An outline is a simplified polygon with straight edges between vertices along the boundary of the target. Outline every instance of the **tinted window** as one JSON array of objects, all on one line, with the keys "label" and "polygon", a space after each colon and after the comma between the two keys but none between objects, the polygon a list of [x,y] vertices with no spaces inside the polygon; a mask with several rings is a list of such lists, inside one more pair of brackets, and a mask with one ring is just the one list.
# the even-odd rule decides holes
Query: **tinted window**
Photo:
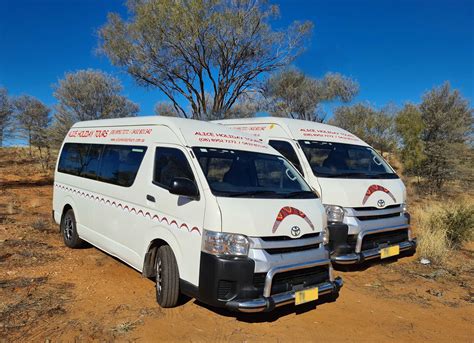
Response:
[{"label": "tinted window", "polygon": [[84,169],[88,146],[87,144],[83,144],[65,143],[62,150],[58,167],[58,171],[64,173],[75,175],[80,175]]},{"label": "tinted window", "polygon": [[133,184],[147,147],[139,146],[106,145],[104,149],[101,159],[99,175],[99,180],[105,182],[127,187],[131,186]]},{"label": "tinted window", "polygon": [[87,155],[82,171],[81,176],[93,179],[97,179],[97,175],[99,170],[100,162],[100,158],[104,145],[94,144],[90,144]]},{"label": "tinted window", "polygon": [[315,198],[315,195],[297,172],[293,165],[281,156],[246,151],[210,148],[192,148],[214,195],[228,197],[269,198]]},{"label": "tinted window", "polygon": [[366,179],[375,178],[399,178],[388,164],[384,161],[382,157],[369,147],[356,145],[329,142],[309,141],[299,141],[303,151],[315,175],[321,177]]},{"label": "tinted window", "polygon": [[156,148],[154,174],[153,182],[164,188],[169,189],[173,178],[178,177],[187,178],[195,182],[194,176],[185,155],[181,150],[172,148],[163,148]]},{"label": "tinted window", "polygon": [[271,140],[270,139],[269,144],[271,146],[279,152],[293,164],[298,170],[302,174],[304,173],[303,172],[299,161],[296,153],[294,149],[290,143],[285,141]]}]

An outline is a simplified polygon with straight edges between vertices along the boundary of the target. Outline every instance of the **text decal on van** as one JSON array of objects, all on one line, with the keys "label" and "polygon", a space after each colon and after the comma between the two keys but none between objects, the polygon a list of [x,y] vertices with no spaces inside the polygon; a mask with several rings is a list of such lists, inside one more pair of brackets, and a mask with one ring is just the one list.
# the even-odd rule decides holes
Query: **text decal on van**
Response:
[{"label": "text decal on van", "polygon": [[170,220],[164,216],[158,216],[157,214],[153,214],[147,211],[123,204],[114,200],[107,199],[101,196],[99,196],[66,186],[59,184],[55,183],[55,187],[59,188],[66,191],[82,196],[88,199],[97,201],[124,211],[127,211],[136,215],[140,215],[151,220],[161,223],[165,222],[169,226],[175,226],[179,229],[185,229],[189,232],[196,232],[201,236],[201,231],[196,227],[191,228],[185,223],[179,224],[174,220]]},{"label": "text decal on van", "polygon": [[306,221],[313,231],[315,230],[314,226],[305,213],[293,207],[286,206],[281,209],[278,214],[274,224],[273,226],[272,233],[275,233],[283,220],[287,217],[291,215],[296,215],[302,218]]},{"label": "text decal on van", "polygon": [[392,200],[396,203],[396,200],[394,196],[389,190],[384,187],[380,185],[374,185],[376,184],[369,186],[364,196],[362,204],[365,205],[365,204],[370,196],[376,192],[380,191],[385,193],[389,196],[390,196]]}]

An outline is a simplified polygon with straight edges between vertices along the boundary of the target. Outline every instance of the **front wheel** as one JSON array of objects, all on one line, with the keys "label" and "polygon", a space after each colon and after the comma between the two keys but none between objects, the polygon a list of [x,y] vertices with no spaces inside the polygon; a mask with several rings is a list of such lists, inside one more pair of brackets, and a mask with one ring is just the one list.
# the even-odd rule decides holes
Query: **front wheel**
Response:
[{"label": "front wheel", "polygon": [[84,246],[84,242],[79,236],[77,232],[76,226],[76,222],[74,213],[72,209],[69,209],[62,218],[60,228],[63,238],[65,245],[70,248],[79,248]]},{"label": "front wheel", "polygon": [[177,305],[179,296],[179,273],[177,263],[173,252],[169,245],[164,245],[158,249],[156,266],[157,270],[156,277],[156,295],[158,304],[162,307],[165,308],[175,307]]}]

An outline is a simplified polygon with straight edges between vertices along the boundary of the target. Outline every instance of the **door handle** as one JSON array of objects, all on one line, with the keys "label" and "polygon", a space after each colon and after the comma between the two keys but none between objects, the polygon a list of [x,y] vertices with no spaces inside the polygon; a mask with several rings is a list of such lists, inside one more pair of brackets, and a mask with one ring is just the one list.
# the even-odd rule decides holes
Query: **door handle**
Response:
[{"label": "door handle", "polygon": [[146,199],[151,202],[155,202],[155,197],[151,196],[152,195],[148,195],[147,194]]}]

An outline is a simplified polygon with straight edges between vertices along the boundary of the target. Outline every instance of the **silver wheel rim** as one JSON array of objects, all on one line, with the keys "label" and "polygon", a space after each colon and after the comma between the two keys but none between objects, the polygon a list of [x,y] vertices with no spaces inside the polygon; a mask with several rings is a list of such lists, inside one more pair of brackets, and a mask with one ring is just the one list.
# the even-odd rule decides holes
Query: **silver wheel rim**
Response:
[{"label": "silver wheel rim", "polygon": [[70,241],[72,239],[73,235],[73,222],[70,216],[68,216],[65,218],[64,225],[64,235],[66,239],[66,240]]},{"label": "silver wheel rim", "polygon": [[161,293],[162,289],[162,266],[161,259],[158,259],[157,266],[157,290],[159,294]]}]

